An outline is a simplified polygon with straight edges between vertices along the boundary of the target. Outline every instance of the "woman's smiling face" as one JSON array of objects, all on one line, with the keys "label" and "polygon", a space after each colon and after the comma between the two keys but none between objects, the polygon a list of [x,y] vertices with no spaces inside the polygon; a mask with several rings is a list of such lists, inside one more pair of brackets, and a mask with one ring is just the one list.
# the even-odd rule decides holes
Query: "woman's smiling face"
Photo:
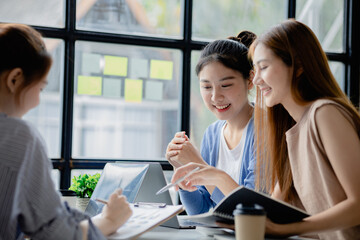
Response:
[{"label": "woman's smiling face", "polygon": [[291,88],[292,68],[288,66],[277,56],[268,48],[264,44],[259,44],[255,49],[253,57],[253,61],[255,70],[255,76],[253,82],[261,91],[262,96],[265,98],[265,102],[267,107],[272,107],[278,104],[285,104],[292,99]]},{"label": "woman's smiling face", "polygon": [[248,91],[252,86],[249,81],[244,79],[241,73],[230,68],[225,67],[224,65],[218,62],[211,62],[203,67],[203,69],[199,72],[200,88],[201,95],[205,104],[209,110],[213,112],[218,119],[225,120],[230,120],[238,116],[248,102]]}]

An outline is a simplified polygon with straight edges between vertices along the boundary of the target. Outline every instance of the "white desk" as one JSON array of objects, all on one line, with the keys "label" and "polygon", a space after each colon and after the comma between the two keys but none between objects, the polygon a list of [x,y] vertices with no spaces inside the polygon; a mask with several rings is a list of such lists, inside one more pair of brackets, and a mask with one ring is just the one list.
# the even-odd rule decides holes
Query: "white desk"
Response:
[{"label": "white desk", "polygon": [[165,227],[157,227],[150,231],[145,233],[138,238],[138,239],[145,240],[159,240],[163,239],[180,240],[212,240],[215,238],[207,236],[199,231],[195,229],[177,229]]},{"label": "white desk", "polygon": [[[235,236],[230,235],[223,231],[218,231],[215,233],[215,237],[213,236],[206,235],[203,229],[176,229],[164,227],[157,227],[152,230],[143,234],[137,239],[144,240],[160,240],[164,239],[169,240],[169,239],[174,240],[226,240],[235,240]],[[289,240],[310,240],[307,238],[291,237],[293,238],[286,238]],[[267,238],[264,240],[272,240]]]}]

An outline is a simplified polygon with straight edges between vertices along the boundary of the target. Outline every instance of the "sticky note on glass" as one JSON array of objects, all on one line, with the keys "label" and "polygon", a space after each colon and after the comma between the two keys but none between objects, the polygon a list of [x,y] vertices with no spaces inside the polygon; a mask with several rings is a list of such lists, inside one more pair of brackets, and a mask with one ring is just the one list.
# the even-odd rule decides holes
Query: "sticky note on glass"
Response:
[{"label": "sticky note on glass", "polygon": [[101,55],[97,54],[87,53],[83,53],[82,56],[82,72],[83,74],[88,73],[100,73],[100,65]]},{"label": "sticky note on glass", "polygon": [[173,74],[173,63],[172,61],[156,60],[151,60],[150,65],[150,78],[155,79],[168,80],[172,80]]},{"label": "sticky note on glass", "polygon": [[130,77],[135,78],[148,78],[149,68],[148,64],[148,60],[144,59],[132,58],[130,60]]},{"label": "sticky note on glass", "polygon": [[82,95],[93,95],[100,96],[102,93],[102,79],[101,77],[87,76],[83,76],[79,75],[78,77],[77,88],[77,94]]},{"label": "sticky note on glass", "polygon": [[143,80],[133,79],[125,79],[124,95],[125,101],[130,102],[141,102],[142,100],[143,84]]},{"label": "sticky note on glass", "polygon": [[120,79],[104,78],[103,83],[103,96],[106,97],[120,98],[121,94],[121,81]]},{"label": "sticky note on glass", "polygon": [[149,100],[162,100],[163,98],[163,82],[153,81],[146,81],[145,84],[145,98]]},{"label": "sticky note on glass", "polygon": [[109,56],[105,55],[104,58],[104,74],[106,75],[123,76],[127,76],[128,58],[126,57]]}]

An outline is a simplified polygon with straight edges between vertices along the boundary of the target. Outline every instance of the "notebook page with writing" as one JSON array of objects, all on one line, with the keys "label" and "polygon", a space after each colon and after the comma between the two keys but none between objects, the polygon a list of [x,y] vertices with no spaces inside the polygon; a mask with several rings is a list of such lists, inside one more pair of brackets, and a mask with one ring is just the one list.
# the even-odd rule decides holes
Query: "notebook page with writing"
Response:
[{"label": "notebook page with writing", "polygon": [[118,231],[107,238],[110,239],[116,239],[120,240],[129,239],[135,239],[144,233],[150,230],[163,223],[172,217],[183,211],[184,209],[182,205],[167,205],[166,207],[146,206],[135,207],[133,203],[129,206],[131,206],[133,213],[127,222],[117,230]]}]

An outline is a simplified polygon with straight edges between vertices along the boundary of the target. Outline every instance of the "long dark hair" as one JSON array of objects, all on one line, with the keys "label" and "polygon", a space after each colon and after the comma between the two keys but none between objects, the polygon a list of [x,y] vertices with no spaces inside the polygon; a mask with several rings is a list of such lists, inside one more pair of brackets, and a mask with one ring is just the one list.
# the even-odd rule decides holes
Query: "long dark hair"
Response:
[{"label": "long dark hair", "polygon": [[242,31],[235,37],[230,37],[227,39],[220,40],[216,40],[210,43],[202,50],[200,58],[196,66],[196,74],[199,75],[200,71],[208,64],[215,61],[219,62],[228,68],[235,70],[239,72],[243,75],[244,79],[248,79],[250,72],[252,69],[252,64],[248,57],[248,48],[257,36],[253,33],[248,31]]},{"label": "long dark hair", "polygon": [[[293,75],[291,81],[291,93],[297,103],[302,105],[318,99],[330,99],[344,106],[352,116],[352,118],[358,127],[360,123],[360,116],[358,112],[345,95],[337,83],[330,69],[327,58],[318,40],[312,30],[304,24],[295,20],[290,19],[272,28],[254,41],[250,48],[249,55],[253,56],[256,46],[261,44],[268,48],[288,66],[293,68]],[[272,107],[267,107],[259,89],[257,89],[257,98],[255,110],[255,127],[257,147],[257,170],[263,174],[258,174],[262,179],[258,178],[258,182],[265,183],[269,192],[273,191],[276,181],[278,181],[281,190],[285,201],[291,201],[295,193],[293,185],[293,180],[288,155],[288,151],[285,136],[285,132],[294,126],[295,122],[283,106],[279,104]]]}]

